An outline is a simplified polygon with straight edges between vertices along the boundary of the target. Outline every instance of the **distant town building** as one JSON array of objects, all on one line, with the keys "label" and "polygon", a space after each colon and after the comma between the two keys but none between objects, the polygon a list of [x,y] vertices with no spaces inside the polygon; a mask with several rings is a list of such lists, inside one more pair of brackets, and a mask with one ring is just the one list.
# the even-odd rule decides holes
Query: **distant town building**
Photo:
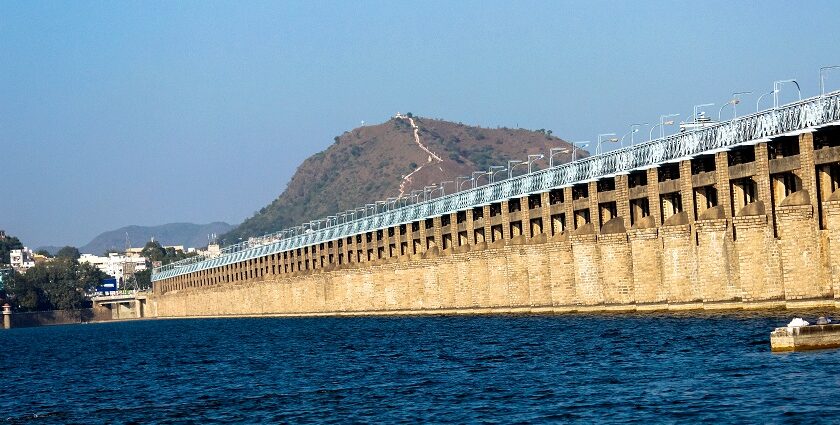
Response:
[{"label": "distant town building", "polygon": [[221,255],[221,249],[219,244],[209,244],[206,251],[202,253],[211,257],[217,257]]},{"label": "distant town building", "polygon": [[126,256],[131,257],[138,257],[142,256],[142,252],[143,248],[139,247],[140,248],[128,248],[125,253]]},{"label": "distant town building", "polygon": [[91,254],[82,254],[78,261],[90,263],[106,274],[117,279],[121,287],[125,283],[125,279],[140,271],[146,270],[146,258],[132,253],[125,255],[117,253],[110,253],[107,257],[93,255]]},{"label": "distant town building", "polygon": [[13,269],[20,273],[25,273],[29,269],[35,266],[36,263],[34,254],[32,250],[26,247],[22,249],[10,250],[10,263]]}]

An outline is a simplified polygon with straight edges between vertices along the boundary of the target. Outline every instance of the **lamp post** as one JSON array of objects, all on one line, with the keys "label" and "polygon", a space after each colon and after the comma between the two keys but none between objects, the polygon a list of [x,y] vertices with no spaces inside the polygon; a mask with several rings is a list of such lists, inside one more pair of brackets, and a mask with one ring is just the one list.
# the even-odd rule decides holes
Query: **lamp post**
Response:
[{"label": "lamp post", "polygon": [[508,177],[509,179],[513,177],[513,171],[516,166],[523,164],[525,164],[525,161],[515,160],[509,160],[507,164],[508,173]]},{"label": "lamp post", "polygon": [[667,118],[672,118],[677,117],[681,114],[668,114],[666,115],[660,115],[659,124],[652,126],[649,132],[649,141],[653,140],[652,139],[652,134],[654,129],[658,127],[660,128],[660,138],[664,138],[664,125],[672,125],[676,122],[673,120],[664,120]]},{"label": "lamp post", "polygon": [[650,124],[647,123],[639,123],[635,124],[631,124],[631,130],[627,134],[623,135],[619,142],[619,146],[623,146],[623,141],[626,137],[628,135],[632,136],[631,137],[631,143],[630,147],[634,145],[634,134],[638,132],[639,131],[641,126],[645,126]]},{"label": "lamp post", "polygon": [[487,173],[488,172],[480,171],[474,171],[472,174],[473,188],[479,187],[478,186],[478,182],[477,178],[481,176],[482,175],[486,175]]},{"label": "lamp post", "polygon": [[832,66],[820,67],[820,84],[821,96],[825,96],[825,86],[824,82],[827,71],[835,69],[840,69],[840,65],[836,65]]},{"label": "lamp post", "polygon": [[759,112],[759,106],[760,102],[763,97],[771,94],[775,94],[776,90],[775,89],[771,91],[760,95],[756,102],[756,112]]},{"label": "lamp post", "polygon": [[603,142],[605,137],[610,136],[614,136],[609,139],[605,139],[609,142],[615,142],[619,141],[619,139],[615,137],[613,137],[617,135],[614,133],[607,133],[603,134],[599,134],[598,137],[598,141],[596,147],[596,154],[598,154],[602,153],[601,146]]},{"label": "lamp post", "polygon": [[443,181],[441,182],[439,187],[441,191],[441,195],[442,197],[445,196],[445,184],[450,183],[455,183],[452,181]]},{"label": "lamp post", "polygon": [[421,194],[423,193],[423,191],[418,189],[419,190],[414,190],[411,192],[412,200],[413,203],[417,203]]},{"label": "lamp post", "polygon": [[737,106],[740,102],[739,96],[745,94],[752,94],[752,91],[745,91],[741,92],[732,92],[732,99],[720,108],[719,112],[718,121],[721,121],[721,113],[723,109],[727,106],[731,104],[733,108],[733,119],[737,117]]},{"label": "lamp post", "polygon": [[695,124],[697,123],[698,113],[703,113],[702,108],[710,106],[714,106],[714,103],[707,103],[705,104],[695,105],[693,109],[693,121]]},{"label": "lamp post", "polygon": [[785,83],[792,83],[796,86],[798,93],[798,99],[801,100],[801,89],[798,83],[795,79],[789,79],[783,80],[774,81],[774,91],[773,89],[774,97],[774,108],[778,108],[778,94],[780,91],[780,86]]},{"label": "lamp post", "polygon": [[494,179],[494,175],[500,172],[507,171],[507,169],[503,166],[490,166],[488,171],[489,179],[489,183],[493,183]]},{"label": "lamp post", "polygon": [[588,141],[581,141],[573,142],[571,143],[573,147],[573,158],[572,160],[573,162],[577,160],[576,154],[577,150],[583,148],[588,147],[591,142],[591,141],[586,140]]},{"label": "lamp post", "polygon": [[456,179],[457,190],[460,192],[462,189],[463,183],[470,181],[472,179],[468,176],[458,176]]},{"label": "lamp post", "polygon": [[429,196],[430,196],[433,190],[437,188],[437,186],[436,185],[432,185],[430,186],[425,186],[423,190],[424,200],[425,201],[426,201],[430,200]]},{"label": "lamp post", "polygon": [[529,175],[532,171],[532,165],[536,160],[543,159],[545,155],[541,154],[535,154],[533,155],[528,155],[528,161],[527,159],[528,169],[528,170]]},{"label": "lamp post", "polygon": [[551,148],[550,150],[549,163],[549,168],[553,168],[553,158],[556,154],[560,154],[569,153],[569,150],[566,148]]}]

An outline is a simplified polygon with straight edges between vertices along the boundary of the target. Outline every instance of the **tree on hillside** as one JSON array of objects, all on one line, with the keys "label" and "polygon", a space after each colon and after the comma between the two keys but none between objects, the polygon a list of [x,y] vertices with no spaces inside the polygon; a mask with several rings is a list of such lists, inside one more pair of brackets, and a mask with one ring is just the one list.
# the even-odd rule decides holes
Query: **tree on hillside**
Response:
[{"label": "tree on hillside", "polygon": [[167,264],[197,255],[196,253],[186,253],[181,250],[177,250],[172,247],[163,248],[157,241],[147,242],[140,254],[150,262],[159,261],[163,264]]},{"label": "tree on hillside", "polygon": [[147,242],[141,252],[141,255],[149,261],[162,261],[166,256],[166,250],[156,241]]},{"label": "tree on hillside", "polygon": [[55,258],[63,258],[73,260],[79,259],[81,255],[79,250],[77,248],[70,246],[65,246],[58,251]]},{"label": "tree on hillside", "polygon": [[45,249],[40,249],[33,252],[36,254],[40,255],[50,258],[53,256]]}]

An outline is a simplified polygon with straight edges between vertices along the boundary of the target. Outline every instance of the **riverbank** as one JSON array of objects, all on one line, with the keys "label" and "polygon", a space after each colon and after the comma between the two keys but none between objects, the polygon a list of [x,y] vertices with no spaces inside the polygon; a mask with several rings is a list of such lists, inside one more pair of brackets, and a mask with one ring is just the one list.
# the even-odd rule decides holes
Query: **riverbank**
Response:
[{"label": "riverbank", "polygon": [[87,308],[89,309],[67,310],[37,311],[33,312],[14,312],[9,315],[11,328],[33,327],[42,326],[99,322],[113,321],[110,310],[99,308]]}]

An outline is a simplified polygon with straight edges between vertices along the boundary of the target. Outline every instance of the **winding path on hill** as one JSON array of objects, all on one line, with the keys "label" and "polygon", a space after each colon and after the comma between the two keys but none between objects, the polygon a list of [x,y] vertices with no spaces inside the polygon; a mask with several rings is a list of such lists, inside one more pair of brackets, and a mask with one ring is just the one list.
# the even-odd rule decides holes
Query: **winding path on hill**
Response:
[{"label": "winding path on hill", "polygon": [[[428,154],[427,164],[432,162],[433,158],[438,163],[442,162],[441,158],[422,144],[419,134],[419,129],[412,117],[404,116],[398,112],[395,116],[396,119],[408,119],[409,122],[413,130],[414,140],[421,150]],[[403,177],[399,187],[399,195],[400,197],[404,195],[406,184],[411,182],[411,176],[421,170],[425,164],[419,166],[409,174]]]}]

